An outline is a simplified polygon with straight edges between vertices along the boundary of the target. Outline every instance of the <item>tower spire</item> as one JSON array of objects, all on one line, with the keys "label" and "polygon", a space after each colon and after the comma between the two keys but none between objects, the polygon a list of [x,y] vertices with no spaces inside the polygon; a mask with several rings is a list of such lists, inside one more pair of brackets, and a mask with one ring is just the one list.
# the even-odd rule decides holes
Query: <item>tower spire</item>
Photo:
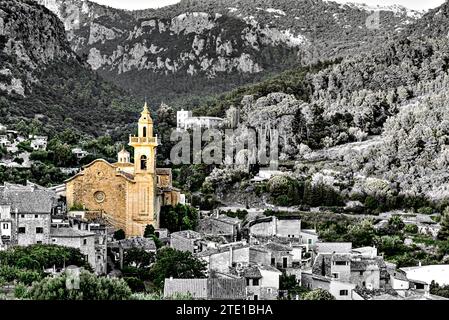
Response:
[{"label": "tower spire", "polygon": [[143,118],[144,120],[148,120],[152,121],[151,116],[151,114],[149,110],[147,100],[145,99],[144,107],[142,112],[141,115],[142,115],[141,119]]}]

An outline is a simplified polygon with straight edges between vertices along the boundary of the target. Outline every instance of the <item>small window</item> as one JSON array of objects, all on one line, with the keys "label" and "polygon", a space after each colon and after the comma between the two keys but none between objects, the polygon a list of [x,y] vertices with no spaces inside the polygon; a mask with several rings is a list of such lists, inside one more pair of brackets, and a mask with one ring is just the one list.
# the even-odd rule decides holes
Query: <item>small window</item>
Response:
[{"label": "small window", "polygon": [[83,239],[83,245],[87,245],[87,239]]},{"label": "small window", "polygon": [[58,239],[54,238],[53,237],[52,242],[56,243],[54,242],[57,242],[57,240]]},{"label": "small window", "polygon": [[333,278],[338,279],[339,278],[339,274],[337,273],[333,273],[332,276]]},{"label": "small window", "polygon": [[145,127],[143,127],[143,137],[147,137],[147,128]]},{"label": "small window", "polygon": [[36,230],[36,234],[43,234],[44,232],[43,228],[41,227],[37,227]]},{"label": "small window", "polygon": [[253,286],[258,286],[259,284],[259,279],[253,279]]},{"label": "small window", "polygon": [[271,258],[271,265],[275,265],[276,261],[275,258]]},{"label": "small window", "polygon": [[364,271],[360,271],[360,275],[363,275],[364,273]]},{"label": "small window", "polygon": [[335,261],[335,265],[344,266],[346,265],[346,261]]},{"label": "small window", "polygon": [[246,285],[249,286],[250,286],[250,279],[246,279]]},{"label": "small window", "polygon": [[21,218],[25,218],[25,215],[23,214],[20,215]]},{"label": "small window", "polygon": [[313,244],[312,243],[312,239],[309,239],[307,240],[309,245]]},{"label": "small window", "polygon": [[340,296],[348,296],[348,290],[340,290]]},{"label": "small window", "polygon": [[147,157],[144,155],[142,155],[140,160],[141,162],[141,170],[147,170]]},{"label": "small window", "polygon": [[19,227],[18,229],[18,233],[21,234],[25,234],[26,232],[26,231],[25,227]]},{"label": "small window", "polygon": [[37,215],[33,216],[37,219],[39,218],[39,215],[35,214]]},{"label": "small window", "polygon": [[42,241],[38,241],[35,243],[39,244],[42,244]]},{"label": "small window", "polygon": [[8,230],[9,228],[9,224],[3,224],[3,228],[4,230]]}]

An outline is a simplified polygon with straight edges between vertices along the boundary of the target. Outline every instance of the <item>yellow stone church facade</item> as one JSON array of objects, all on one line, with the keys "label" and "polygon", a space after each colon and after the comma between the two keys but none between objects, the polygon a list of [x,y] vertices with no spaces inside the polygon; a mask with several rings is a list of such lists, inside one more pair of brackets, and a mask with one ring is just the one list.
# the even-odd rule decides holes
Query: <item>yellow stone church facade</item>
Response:
[{"label": "yellow stone church facade", "polygon": [[156,155],[158,144],[157,138],[153,133],[153,122],[146,102],[138,123],[138,136],[130,136],[129,143],[134,149],[134,163],[131,163],[130,154],[124,149],[118,153],[118,162],[113,164],[101,159],[97,160],[85,166],[81,172],[70,179],[66,181],[67,207],[82,206],[87,210],[101,212],[105,219],[117,229],[123,229],[128,237],[137,236],[142,236],[146,226],[150,224],[157,228],[159,224],[159,216],[161,205],[177,205],[180,200],[180,191],[172,186],[172,176],[171,169],[164,169],[156,168]]}]

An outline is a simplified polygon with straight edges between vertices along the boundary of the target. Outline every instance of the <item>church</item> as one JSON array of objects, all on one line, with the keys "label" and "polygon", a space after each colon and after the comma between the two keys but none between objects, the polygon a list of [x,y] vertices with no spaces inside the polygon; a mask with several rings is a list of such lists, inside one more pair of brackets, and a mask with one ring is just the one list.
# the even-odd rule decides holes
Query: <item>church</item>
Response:
[{"label": "church", "polygon": [[147,225],[153,225],[155,229],[159,227],[159,218],[160,208],[165,205],[177,205],[181,199],[180,191],[172,186],[172,169],[156,168],[156,155],[158,144],[157,136],[153,136],[153,122],[146,102],[138,123],[138,135],[129,137],[129,144],[134,150],[134,163],[131,162],[130,153],[123,149],[118,153],[117,162],[112,164],[100,158],[83,167],[82,171],[66,181],[66,195],[68,208],[83,206],[87,211],[100,212],[105,219],[117,229],[123,229],[127,237],[142,236]]}]

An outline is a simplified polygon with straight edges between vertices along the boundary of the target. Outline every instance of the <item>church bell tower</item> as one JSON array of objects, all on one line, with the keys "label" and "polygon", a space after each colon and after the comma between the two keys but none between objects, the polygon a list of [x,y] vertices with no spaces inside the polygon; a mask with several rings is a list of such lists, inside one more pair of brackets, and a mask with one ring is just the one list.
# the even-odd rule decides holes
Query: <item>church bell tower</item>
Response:
[{"label": "church bell tower", "polygon": [[153,136],[153,122],[146,101],[138,123],[138,136],[130,136],[129,145],[134,148],[134,175],[135,187],[134,198],[130,205],[133,207],[132,212],[132,234],[142,234],[147,224],[151,224],[157,227],[157,219],[155,210],[156,202],[156,151],[158,144],[157,137]]},{"label": "church bell tower", "polygon": [[134,148],[134,156],[135,174],[155,174],[156,156],[156,149],[158,145],[157,138],[153,136],[153,122],[147,104],[146,102],[140,118],[138,122],[138,137],[131,136],[129,145]]}]

